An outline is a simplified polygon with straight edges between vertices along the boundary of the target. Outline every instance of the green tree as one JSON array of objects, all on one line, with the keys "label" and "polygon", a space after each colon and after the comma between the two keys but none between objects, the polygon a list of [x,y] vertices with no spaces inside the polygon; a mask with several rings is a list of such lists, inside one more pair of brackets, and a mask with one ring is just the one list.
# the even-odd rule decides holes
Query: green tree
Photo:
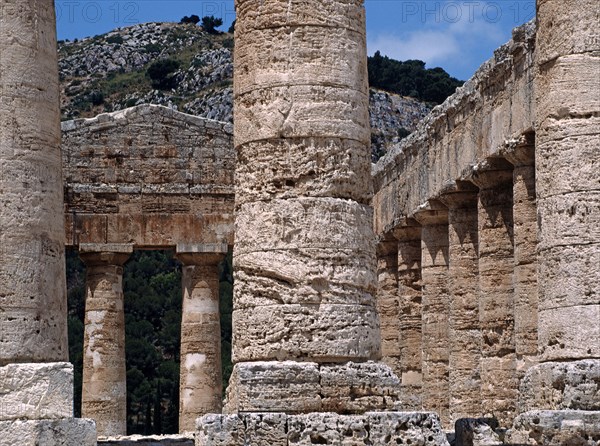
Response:
[{"label": "green tree", "polygon": [[152,87],[163,90],[167,90],[175,87],[176,83],[175,71],[180,67],[180,63],[176,60],[172,59],[162,59],[151,64],[146,71],[147,76],[151,79]]},{"label": "green tree", "polygon": [[188,16],[184,16],[180,21],[180,23],[185,24],[190,23],[194,24],[194,25],[199,23],[201,21],[200,20],[199,16],[194,14],[189,17]]},{"label": "green tree", "polygon": [[215,18],[215,17],[211,15],[212,16],[204,16],[202,19],[202,26],[205,31],[210,34],[217,34],[220,32],[219,31],[215,29],[217,28],[223,24],[223,20],[220,18]]}]

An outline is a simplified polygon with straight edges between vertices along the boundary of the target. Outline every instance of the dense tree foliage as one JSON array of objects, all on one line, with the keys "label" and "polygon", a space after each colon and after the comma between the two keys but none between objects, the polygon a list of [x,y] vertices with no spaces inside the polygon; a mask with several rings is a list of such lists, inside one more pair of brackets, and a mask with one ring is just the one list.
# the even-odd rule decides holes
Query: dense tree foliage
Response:
[{"label": "dense tree foliage", "polygon": [[441,68],[426,69],[424,61],[416,60],[409,60],[402,62],[382,56],[378,50],[373,56],[368,58],[368,73],[370,86],[406,96],[410,96],[422,101],[436,104],[440,104],[460,86],[464,83],[451,76]]},{"label": "dense tree foliage", "polygon": [[147,76],[151,79],[152,87],[163,90],[167,90],[175,87],[176,79],[174,75],[176,71],[180,66],[180,62],[173,59],[162,59],[151,64],[146,71]]},{"label": "dense tree foliage", "polygon": [[184,24],[189,23],[196,24],[200,22],[200,17],[197,15],[194,14],[190,16],[184,16],[180,21],[180,23]]},{"label": "dense tree foliage", "polygon": [[[179,359],[182,292],[181,287],[181,267],[169,251],[136,251],[124,267],[123,284],[125,300],[127,384],[127,429],[129,434],[145,434],[176,433],[178,429],[179,377]],[[75,368],[75,408],[77,417],[81,415],[81,388],[85,295],[85,269],[74,251],[67,254],[67,265],[69,312],[69,338],[70,356]],[[220,283],[223,377],[225,387],[231,372],[231,334],[232,280],[231,255],[220,267]]]},{"label": "dense tree foliage", "polygon": [[217,34],[220,32],[219,31],[215,29],[219,27],[223,24],[223,20],[220,18],[216,18],[213,16],[204,16],[202,19],[202,26],[205,31],[210,34]]}]

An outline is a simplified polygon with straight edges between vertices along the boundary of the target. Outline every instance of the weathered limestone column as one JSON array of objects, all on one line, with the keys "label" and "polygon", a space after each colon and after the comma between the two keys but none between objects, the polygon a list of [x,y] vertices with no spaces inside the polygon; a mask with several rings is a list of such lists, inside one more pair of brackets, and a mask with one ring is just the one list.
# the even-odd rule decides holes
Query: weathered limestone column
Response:
[{"label": "weathered limestone column", "polygon": [[534,85],[536,98],[535,166],[539,241],[538,247],[539,317],[538,331],[540,363],[530,368],[521,384],[520,410],[524,412],[515,422],[515,432],[510,441],[523,441],[533,426],[547,438],[553,437],[553,444],[586,444],[600,436],[600,387],[598,379],[600,375],[600,243],[600,106],[598,67],[600,63],[600,42],[597,25],[600,19],[597,2],[590,0],[577,0],[567,3],[556,0],[537,0],[536,76]]},{"label": "weathered limestone column", "polygon": [[179,411],[179,432],[194,431],[196,419],[208,413],[220,413],[222,408],[221,335],[219,301],[219,263],[224,259],[227,249],[225,245],[223,253],[211,252],[201,245],[194,250],[178,247],[176,258],[183,264],[182,273],[183,297],[181,331],[180,404]]},{"label": "weathered limestone column", "polygon": [[[361,1],[297,2],[242,0],[237,3],[234,93],[235,100],[236,192],[236,241],[234,251],[233,372],[226,411],[265,410],[296,412],[331,410],[352,412],[372,409],[394,399],[375,398],[369,403],[350,396],[350,382],[342,383],[347,372],[334,366],[326,369],[321,364],[361,363],[380,358],[380,331],[375,299],[377,285],[375,243],[372,225],[367,78],[364,19],[364,10]],[[283,385],[280,377],[284,372],[306,382],[301,397],[274,393],[253,399],[260,394],[251,377],[261,375],[261,382]],[[398,382],[390,369],[378,363],[380,377],[388,373],[391,386]],[[319,391],[318,382],[331,388]],[[366,372],[375,381],[375,371]]]},{"label": "weathered limestone column", "polygon": [[422,403],[424,409],[434,411],[438,413],[444,426],[449,427],[451,423],[449,409],[450,396],[449,391],[449,359],[450,353],[449,324],[450,308],[448,284],[448,250],[449,246],[448,233],[448,210],[440,201],[431,200],[415,213],[414,217],[422,226],[421,238],[422,310],[422,342],[423,380]]},{"label": "weathered limestone column", "polygon": [[421,274],[421,226],[414,219],[407,219],[394,229],[394,235],[397,239],[398,265],[398,278],[399,322],[400,328],[399,343],[400,347],[399,370],[394,370],[401,379],[400,396],[403,410],[422,410],[422,390],[423,382],[422,359],[422,297]]},{"label": "weathered limestone column", "polygon": [[514,273],[513,279],[514,291],[514,329],[517,375],[520,381],[528,369],[537,362],[538,328],[538,288],[537,275],[538,265],[536,249],[537,245],[537,213],[535,189],[535,168],[534,164],[535,154],[534,142],[535,134],[529,133],[507,145],[502,151],[502,155],[514,166],[513,173]]},{"label": "weathered limestone column", "polygon": [[478,267],[478,189],[470,183],[458,182],[446,189],[440,199],[448,208],[449,254],[448,282],[449,294],[449,341],[450,347],[449,372],[450,416],[453,424],[459,418],[475,418],[483,416],[480,391],[481,386],[480,375],[481,344],[482,340],[479,318]]},{"label": "weathered limestone column", "polygon": [[398,293],[398,243],[394,235],[388,234],[377,243],[377,274],[378,278],[377,301],[377,309],[380,317],[381,335],[381,349],[382,361],[390,366],[397,376],[401,376],[401,365],[400,307]]},{"label": "weathered limestone column", "polygon": [[494,415],[502,426],[510,425],[515,414],[518,391],[514,337],[514,306],[513,273],[514,265],[513,250],[512,165],[502,158],[490,159],[475,167],[470,180],[479,187],[478,203],[479,251],[479,317],[482,336],[481,379],[481,406],[487,415]]},{"label": "weathered limestone column", "polygon": [[98,435],[107,436],[126,435],[126,369],[124,299],[122,283],[123,266],[133,251],[132,245],[110,245],[82,244],[79,248],[80,257],[86,265],[86,288],[82,396],[82,415],[96,421]]},{"label": "weathered limestone column", "polygon": [[63,191],[60,148],[60,116],[54,4],[53,0],[21,1],[0,0],[0,441],[4,444],[32,445],[37,444],[95,444],[94,424],[87,420],[72,420],[72,366],[68,362],[66,286],[64,250]]}]

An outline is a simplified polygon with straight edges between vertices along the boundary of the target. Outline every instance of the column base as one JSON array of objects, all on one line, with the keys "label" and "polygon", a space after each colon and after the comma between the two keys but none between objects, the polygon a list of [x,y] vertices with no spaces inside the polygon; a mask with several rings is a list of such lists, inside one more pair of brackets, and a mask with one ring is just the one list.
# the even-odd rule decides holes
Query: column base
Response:
[{"label": "column base", "polygon": [[0,421],[0,446],[37,446],[41,445],[46,446],[62,446],[66,445],[89,446],[96,446],[96,430],[94,421],[86,419],[78,419],[70,418],[59,420],[22,420]]},{"label": "column base", "polygon": [[600,411],[556,410],[558,411],[543,410],[539,411],[532,411],[521,414],[515,419],[512,429],[508,431],[504,443],[508,445],[531,446],[563,446],[567,445],[588,446],[597,446],[600,439]]},{"label": "column base", "polygon": [[283,446],[300,446],[318,444],[343,445],[388,445],[409,444],[427,446],[450,446],[441,427],[439,418],[435,413],[421,412],[368,412],[361,415],[344,415],[322,412],[304,414],[288,415],[284,413],[250,413],[229,415],[209,414],[197,420],[196,446],[242,446],[250,444],[254,445]]},{"label": "column base", "polygon": [[377,410],[400,410],[399,392],[400,382],[389,366],[385,364],[371,361],[363,363],[322,364],[311,362],[279,361],[261,361],[236,364],[230,379],[224,413],[265,412],[305,413],[314,412],[334,412],[344,414],[357,414]]}]

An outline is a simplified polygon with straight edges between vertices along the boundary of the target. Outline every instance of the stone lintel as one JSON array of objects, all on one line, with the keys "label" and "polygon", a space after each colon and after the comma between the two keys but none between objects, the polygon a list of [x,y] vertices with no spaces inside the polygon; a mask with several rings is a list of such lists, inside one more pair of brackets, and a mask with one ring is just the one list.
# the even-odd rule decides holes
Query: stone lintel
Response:
[{"label": "stone lintel", "polygon": [[370,410],[394,410],[398,405],[399,379],[386,364],[370,361],[364,363],[320,364],[312,362],[278,361],[241,362],[235,365],[227,392],[225,413],[254,412],[273,412],[302,413],[328,411],[334,411],[338,413],[363,413]]},{"label": "stone lintel", "polygon": [[483,161],[475,165],[467,172],[465,174],[462,180],[471,182],[481,189],[489,189],[508,182],[512,184],[513,176],[513,166],[510,162],[503,158],[498,157],[496,158],[487,158]]},{"label": "stone lintel", "polygon": [[183,254],[204,253],[208,254],[212,253],[219,254],[227,254],[228,250],[228,246],[227,243],[178,243],[176,247],[176,252],[178,255]]},{"label": "stone lintel", "polygon": [[115,253],[120,253],[129,254],[133,253],[133,244],[109,243],[105,244],[101,243],[83,243],[79,245],[79,253],[100,253],[104,252]]},{"label": "stone lintel", "polygon": [[504,145],[500,150],[500,155],[516,167],[527,166],[533,166],[535,163],[535,133],[530,132],[519,135],[518,137],[506,140]]},{"label": "stone lintel", "polygon": [[419,222],[423,226],[444,224],[448,222],[448,208],[440,201],[436,199],[431,199],[418,207],[413,216],[415,220]]},{"label": "stone lintel", "polygon": [[68,418],[57,420],[26,420],[0,421],[0,446],[62,446],[66,445],[89,446],[96,446],[97,442],[96,428],[93,420],[85,419]]},{"label": "stone lintel", "polygon": [[15,363],[0,367],[0,421],[22,419],[34,420],[53,419],[60,419],[72,417],[73,413],[73,365],[67,362],[57,363]]},{"label": "stone lintel", "polygon": [[246,445],[295,446],[320,444],[339,445],[367,445],[416,444],[424,446],[448,446],[446,435],[442,429],[438,416],[430,412],[368,412],[361,415],[343,415],[328,412],[288,415],[281,413],[253,413],[229,415],[211,414],[198,419],[197,423],[196,446],[242,446]]}]

